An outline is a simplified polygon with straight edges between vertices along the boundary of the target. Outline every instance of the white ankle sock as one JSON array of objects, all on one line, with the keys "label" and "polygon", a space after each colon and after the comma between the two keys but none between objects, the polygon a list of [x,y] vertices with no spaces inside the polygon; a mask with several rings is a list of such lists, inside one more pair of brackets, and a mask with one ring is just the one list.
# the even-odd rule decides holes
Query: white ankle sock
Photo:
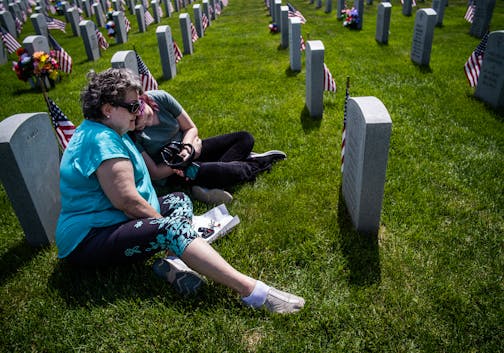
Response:
[{"label": "white ankle sock", "polygon": [[263,305],[265,301],[270,288],[269,286],[262,282],[258,280],[257,280],[256,284],[252,292],[249,296],[246,297],[242,297],[242,301],[245,305],[250,306],[254,308],[258,308],[262,306]]}]

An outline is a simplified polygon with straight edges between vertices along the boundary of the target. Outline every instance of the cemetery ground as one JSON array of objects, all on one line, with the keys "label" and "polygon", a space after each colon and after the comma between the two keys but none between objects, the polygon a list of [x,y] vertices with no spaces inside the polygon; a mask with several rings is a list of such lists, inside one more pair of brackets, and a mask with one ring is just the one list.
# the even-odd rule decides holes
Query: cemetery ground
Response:
[{"label": "cemetery ground", "polygon": [[[69,25],[66,33],[51,30],[52,34],[74,60],[73,73],[65,76],[47,93],[76,126],[82,119],[78,96],[90,68],[99,71],[108,68],[114,52],[136,48],[158,83],[180,101],[199,128],[202,137],[245,129],[256,137],[256,151],[282,149],[289,157],[252,183],[235,188],[229,210],[241,218],[241,223],[230,233],[213,245],[237,269],[306,298],[306,308],[296,315],[282,316],[245,308],[230,290],[211,282],[196,297],[182,298],[152,273],[149,262],[133,266],[93,270],[76,270],[58,261],[55,246],[36,249],[29,246],[3,187],[0,192],[0,352],[457,352],[501,352],[504,340],[504,177],[504,115],[474,98],[463,71],[463,65],[480,40],[469,35],[470,24],[465,21],[466,0],[450,0],[445,12],[444,25],[435,29],[430,67],[413,65],[410,54],[415,11],[430,6],[431,1],[419,2],[411,17],[403,16],[399,0],[393,0],[389,45],[378,45],[375,40],[376,2],[366,6],[362,31],[345,29],[333,10],[329,15],[306,0],[290,1],[308,20],[300,29],[305,40],[321,40],[325,47],[325,62],[339,86],[336,93],[325,92],[323,119],[310,119],[305,109],[305,69],[298,73],[289,71],[288,50],[279,49],[280,36],[268,33],[269,17],[262,0],[232,0],[194,46],[194,55],[185,55],[177,65],[177,77],[163,81],[155,33],[156,24],[150,25],[145,33],[139,33],[135,16],[126,13],[133,26],[126,44],[111,45],[96,62],[87,61],[81,38],[72,37]],[[358,235],[353,229],[341,195],[340,151],[346,76],[351,80],[350,96],[376,96],[389,111],[393,123],[379,236]],[[11,68],[12,54],[8,63],[0,67],[1,120],[16,113],[47,111],[41,92],[18,80]],[[504,1],[497,1],[490,30],[504,30]],[[161,24],[171,26],[174,40],[182,47],[177,12],[171,18],[163,18]],[[24,26],[21,39],[34,33],[29,20]],[[195,213],[204,213],[210,206],[195,202]],[[183,12],[193,13],[191,4]]]}]

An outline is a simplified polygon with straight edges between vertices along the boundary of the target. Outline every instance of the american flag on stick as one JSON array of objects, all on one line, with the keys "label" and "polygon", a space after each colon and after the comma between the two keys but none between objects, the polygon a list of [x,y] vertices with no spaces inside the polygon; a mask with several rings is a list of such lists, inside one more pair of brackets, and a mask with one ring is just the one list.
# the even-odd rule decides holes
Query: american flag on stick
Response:
[{"label": "american flag on stick", "polygon": [[18,34],[21,34],[23,26],[23,22],[16,17],[15,18],[15,25],[18,36],[20,35]]},{"label": "american flag on stick", "polygon": [[2,41],[4,45],[7,49],[8,53],[12,54],[12,53],[16,52],[17,49],[21,48],[20,44],[7,30],[2,27],[0,27],[0,33]]},{"label": "american flag on stick", "polygon": [[325,63],[324,64],[324,90],[327,91],[336,92],[337,89],[336,84],[330,72]]},{"label": "american flag on stick", "polygon": [[306,45],[304,40],[301,34],[300,39],[300,49],[301,51],[305,51],[306,49]]},{"label": "american flag on stick", "polygon": [[288,17],[295,17],[299,18],[299,19],[302,24],[306,23],[306,20],[304,16],[299,11],[294,8],[294,6],[289,3],[287,3],[288,9]]},{"label": "american flag on stick", "polygon": [[154,19],[153,17],[147,9],[145,8],[144,16],[145,20],[145,25],[148,26],[153,23],[154,23]]},{"label": "american flag on stick", "polygon": [[56,19],[53,18],[49,16],[45,16],[46,21],[48,29],[57,29],[62,31],[65,33],[66,33],[65,29],[66,25],[66,23],[60,20]]},{"label": "american flag on stick", "polygon": [[343,128],[342,133],[341,154],[341,171],[343,174],[344,166],[345,145],[346,143],[346,134],[347,114],[347,106],[349,97],[350,79],[351,78],[347,77],[346,86],[345,100],[344,107],[344,111]]},{"label": "american flag on stick", "polygon": [[125,29],[127,33],[131,30],[131,24],[127,17],[125,15],[124,17],[125,25]]},{"label": "american flag on stick", "polygon": [[479,44],[468,59],[464,66],[464,70],[467,78],[471,87],[475,87],[477,84],[486,47],[489,33],[487,32]]},{"label": "american flag on stick", "polygon": [[183,55],[180,49],[176,43],[177,42],[173,41],[174,52],[175,56],[175,62],[177,63],[182,59]]},{"label": "american flag on stick", "polygon": [[137,59],[138,70],[142,84],[142,87],[144,91],[155,90],[158,88],[158,84],[154,77],[151,74],[149,70],[141,58],[135,50],[136,59]]},{"label": "american flag on stick", "polygon": [[202,17],[202,21],[203,29],[206,30],[206,29],[209,25],[209,21],[207,16],[203,12]]},{"label": "american flag on stick", "polygon": [[100,29],[96,28],[95,31],[98,41],[99,46],[104,50],[107,50],[109,46],[109,44],[106,39],[103,35],[99,30]]},{"label": "american flag on stick", "polygon": [[63,150],[66,148],[69,142],[75,131],[75,125],[70,121],[56,104],[54,101],[47,97],[46,100],[53,127],[56,133],[59,142]]},{"label": "american flag on stick", "polygon": [[473,21],[474,16],[476,8],[476,2],[477,1],[474,0],[470,1],[466,12],[464,16],[464,19],[470,23],[474,22]]},{"label": "american flag on stick", "polygon": [[196,29],[192,23],[191,24],[191,38],[193,43],[199,39],[199,37],[197,33]]},{"label": "american flag on stick", "polygon": [[53,55],[58,63],[61,71],[70,74],[72,70],[72,59],[68,53],[61,47],[53,37],[49,34],[49,41],[53,49],[54,55]]}]

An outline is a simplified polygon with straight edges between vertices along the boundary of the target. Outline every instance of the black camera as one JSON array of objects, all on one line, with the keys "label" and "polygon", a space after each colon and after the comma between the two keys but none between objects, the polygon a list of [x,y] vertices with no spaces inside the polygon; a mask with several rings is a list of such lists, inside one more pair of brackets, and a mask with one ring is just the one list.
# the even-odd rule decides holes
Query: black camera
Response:
[{"label": "black camera", "polygon": [[[192,162],[194,158],[195,153],[194,148],[191,144],[182,143],[182,142],[173,141],[162,147],[160,153],[161,157],[165,164],[172,168],[177,169],[184,169],[189,166]],[[184,149],[187,149],[189,153],[189,157],[185,160],[180,156],[180,152]]]}]

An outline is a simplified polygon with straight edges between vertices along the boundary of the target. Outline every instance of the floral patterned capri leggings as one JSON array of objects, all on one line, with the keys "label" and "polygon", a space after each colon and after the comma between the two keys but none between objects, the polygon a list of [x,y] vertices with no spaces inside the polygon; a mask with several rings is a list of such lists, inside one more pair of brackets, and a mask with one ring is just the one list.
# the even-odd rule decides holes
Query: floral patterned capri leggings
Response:
[{"label": "floral patterned capri leggings", "polygon": [[100,228],[93,228],[74,251],[66,258],[69,263],[82,266],[98,266],[124,264],[145,260],[160,251],[169,250],[180,257],[190,242],[199,236],[192,226],[193,209],[191,200],[183,193],[172,193],[159,198],[162,218],[158,219],[151,218],[137,219],[114,225]]}]

